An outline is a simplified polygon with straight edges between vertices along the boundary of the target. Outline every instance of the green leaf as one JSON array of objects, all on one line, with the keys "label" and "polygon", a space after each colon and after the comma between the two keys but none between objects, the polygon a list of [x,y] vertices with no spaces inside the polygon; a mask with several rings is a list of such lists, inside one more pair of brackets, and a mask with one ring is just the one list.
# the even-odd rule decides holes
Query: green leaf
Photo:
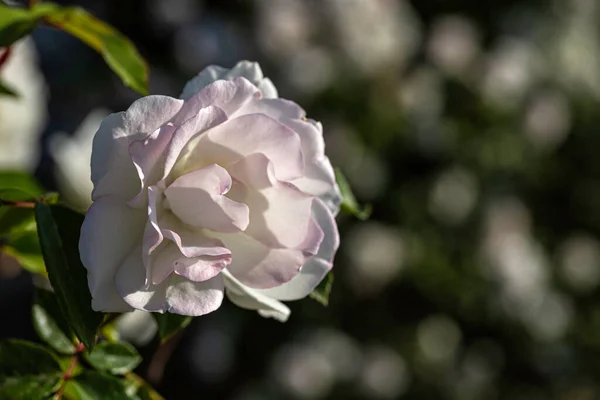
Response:
[{"label": "green leaf", "polygon": [[55,355],[40,345],[20,340],[8,340],[0,342],[0,400],[15,400],[44,399],[58,389],[62,373],[59,363]]},{"label": "green leaf", "polygon": [[99,370],[121,375],[129,372],[136,368],[141,363],[142,359],[135,348],[129,344],[123,342],[117,343],[103,342],[96,345],[91,353],[87,352],[84,353],[87,361],[94,367]]},{"label": "green leaf", "polygon": [[334,280],[333,272],[330,271],[315,289],[310,293],[310,297],[320,303],[324,306],[328,306],[329,302],[329,298]]},{"label": "green leaf", "polygon": [[80,260],[78,248],[80,230],[84,217],[80,214],[63,206],[35,203],[35,216],[38,228],[38,234],[49,278],[58,300],[62,313],[79,339],[91,350],[94,344],[96,332],[103,319],[103,313],[94,312],[91,308],[91,296],[88,288],[87,273]]},{"label": "green leaf", "polygon": [[143,95],[148,95],[148,67],[146,62],[129,39],[120,33],[116,29],[93,16],[83,9],[78,7],[62,8],[54,4],[46,3],[41,3],[35,8],[45,15],[45,21],[54,26],[76,37],[101,54],[106,62],[115,73],[123,80],[124,84]]},{"label": "green leaf", "polygon": [[106,374],[94,371],[85,371],[72,380],[68,381],[65,387],[65,395],[68,399],[77,400],[127,400],[138,399],[137,396],[131,396],[126,392],[126,388],[121,380]]},{"label": "green leaf", "polygon": [[3,251],[8,255],[16,259],[23,268],[33,273],[46,275],[45,263],[42,255],[37,232],[33,229],[24,229],[22,230],[14,230],[8,238],[7,242],[3,248]]},{"label": "green leaf", "polygon": [[167,313],[162,314],[156,313],[152,313],[157,323],[158,327],[158,331],[162,342],[165,342],[182,329],[184,329],[192,321],[192,317],[175,314]]},{"label": "green leaf", "polygon": [[74,342],[73,344],[74,335],[63,316],[55,295],[49,291],[38,289],[35,294],[34,302],[32,310],[33,325],[40,338],[60,353],[65,354],[73,354],[76,350]]},{"label": "green leaf", "polygon": [[6,84],[0,81],[0,96],[5,96],[19,98],[18,94],[13,88]]},{"label": "green leaf", "polygon": [[9,46],[35,29],[39,18],[38,16],[26,9],[6,6],[0,1],[0,47],[4,47]]},{"label": "green leaf", "polygon": [[[17,201],[24,201],[28,199],[43,195],[44,191],[35,179],[28,174],[20,172],[7,171],[9,172],[0,172],[0,189],[14,189],[25,193],[30,196],[27,198],[20,197],[12,200]],[[1,6],[0,11],[1,13]]]},{"label": "green leaf", "polygon": [[340,170],[336,167],[335,172],[336,180],[341,192],[342,197],[341,210],[345,212],[349,213],[361,220],[365,220],[368,219],[372,211],[371,205],[367,205],[362,208],[358,203],[345,177]]}]

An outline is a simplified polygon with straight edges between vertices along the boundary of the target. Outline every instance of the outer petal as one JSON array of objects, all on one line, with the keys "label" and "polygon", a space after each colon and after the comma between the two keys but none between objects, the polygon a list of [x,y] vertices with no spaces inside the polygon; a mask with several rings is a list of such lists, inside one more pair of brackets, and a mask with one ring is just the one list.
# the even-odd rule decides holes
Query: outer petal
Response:
[{"label": "outer petal", "polygon": [[175,125],[180,124],[197,114],[203,108],[210,106],[215,106],[221,108],[229,116],[233,114],[242,107],[253,100],[260,98],[261,94],[257,87],[244,78],[239,77],[230,81],[220,80],[213,82],[186,100],[180,112],[174,120]]},{"label": "outer petal", "polygon": [[283,181],[289,181],[303,176],[304,170],[304,161],[302,153],[300,139],[295,132],[274,120],[262,114],[252,114],[235,118],[213,128],[189,143],[186,149],[188,154],[182,158],[180,170],[187,172],[202,168],[210,164],[227,165],[255,153],[263,153],[273,164],[276,178]]},{"label": "outer petal", "polygon": [[331,213],[323,202],[316,200],[313,205],[313,214],[315,219],[319,224],[325,235],[317,254],[308,261],[301,269],[299,274],[290,281],[280,286],[269,289],[257,290],[263,294],[281,300],[297,300],[306,297],[309,293],[313,291],[331,268],[334,256],[339,246],[339,235],[335,221]]},{"label": "outer petal", "polygon": [[242,308],[253,310],[257,310],[262,316],[274,318],[282,322],[286,321],[290,314],[289,308],[282,303],[244,285],[226,270],[222,272],[225,283],[227,296],[233,303]]},{"label": "outer petal", "polygon": [[288,100],[276,98],[260,99],[257,98],[244,104],[236,110],[234,115],[230,114],[230,118],[251,114],[264,114],[278,121],[281,121],[285,119],[301,119],[305,117],[305,111],[300,106],[293,102]]},{"label": "outer petal", "polygon": [[92,196],[93,200],[105,195],[115,195],[128,199],[136,195],[140,186],[138,177],[128,152],[129,144],[134,140],[143,139],[158,128],[166,123],[177,114],[183,105],[183,101],[165,96],[148,96],[135,101],[127,111],[110,115],[104,120],[94,138],[91,163],[91,171],[94,188]]},{"label": "outer petal", "polygon": [[170,312],[183,315],[198,316],[209,313],[219,308],[223,299],[223,281],[220,275],[203,282],[192,282],[177,275],[172,275],[159,285],[151,285],[146,288],[144,284],[145,276],[141,259],[141,247],[137,246],[130,254],[119,268],[116,277],[117,290],[127,304],[134,308],[154,312]]},{"label": "outer petal", "polygon": [[223,167],[213,164],[206,167],[184,175],[175,180],[164,192],[169,202],[172,212],[184,223],[197,228],[203,228],[221,232],[235,232],[245,230],[249,222],[249,210],[246,204],[236,202],[224,196],[230,189],[232,185],[231,177]]},{"label": "outer petal", "polygon": [[[82,225],[79,249],[82,262],[88,271],[88,282],[92,298],[92,308],[97,311],[116,312],[128,311],[131,309],[119,296],[115,287],[114,278],[119,266],[127,256],[141,236],[147,216],[144,210],[133,209],[117,198],[111,197],[104,197],[97,200],[90,208]],[[141,262],[141,250],[139,256]]]},{"label": "outer petal", "polygon": [[186,84],[180,97],[183,99],[188,99],[207,85],[212,82],[221,79],[229,80],[238,77],[244,77],[260,89],[264,97],[273,98],[277,98],[277,92],[271,81],[267,78],[263,78],[263,73],[258,63],[246,61],[241,61],[231,70],[218,66],[211,65],[206,68]]}]

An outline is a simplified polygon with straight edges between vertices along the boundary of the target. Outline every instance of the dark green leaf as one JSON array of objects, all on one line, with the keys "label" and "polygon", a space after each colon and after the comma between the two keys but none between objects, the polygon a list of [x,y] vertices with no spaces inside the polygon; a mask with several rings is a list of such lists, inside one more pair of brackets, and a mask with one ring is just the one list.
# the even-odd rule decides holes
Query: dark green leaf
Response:
[{"label": "dark green leaf", "polygon": [[57,358],[48,350],[36,344],[19,340],[7,340],[0,343],[0,400],[16,400],[43,399],[56,391],[59,384],[62,372]]},{"label": "dark green leaf", "polygon": [[365,220],[369,218],[372,210],[370,205],[368,205],[361,207],[358,203],[351,189],[349,184],[344,176],[340,170],[336,167],[335,172],[336,180],[341,192],[342,198],[341,210],[351,214],[361,220]]},{"label": "dark green leaf", "polygon": [[87,361],[94,367],[102,371],[109,372],[113,374],[124,374],[131,371],[138,366],[142,359],[135,348],[127,343],[117,343],[103,342],[96,345],[91,353],[87,352],[85,354]]},{"label": "dark green leaf", "polygon": [[330,271],[315,289],[310,293],[310,297],[325,306],[327,306],[329,302],[329,297],[331,292],[334,279],[333,272]]},{"label": "dark green leaf", "polygon": [[17,92],[11,87],[3,82],[0,81],[0,96],[6,96],[18,98],[19,97]]},{"label": "dark green leaf", "polygon": [[35,212],[39,238],[49,278],[54,289],[62,312],[77,336],[85,345],[89,349],[93,348],[96,332],[103,319],[103,314],[91,310],[91,298],[87,282],[87,273],[80,260],[78,248],[79,234],[84,216],[63,206],[36,203]]},{"label": "dark green leaf", "polygon": [[73,342],[74,336],[62,314],[57,300],[54,294],[45,290],[37,289],[32,310],[33,325],[41,339],[43,340],[60,353],[67,354],[73,354],[75,351],[75,346]]},{"label": "dark green leaf", "polygon": [[36,27],[39,17],[25,9],[7,6],[0,2],[0,47],[10,46],[19,39],[28,34]]},{"label": "dark green leaf", "polygon": [[121,380],[107,374],[94,371],[84,371],[84,372],[68,382],[65,386],[65,393],[68,399],[89,400],[127,400],[138,399],[136,395],[131,396],[127,394],[125,386]]},{"label": "dark green leaf", "polygon": [[62,8],[53,4],[43,3],[38,7],[45,16],[48,23],[75,36],[101,54],[108,65],[123,81],[129,87],[144,95],[148,95],[148,66],[131,41],[111,26],[97,19],[82,8],[76,7]]},{"label": "dark green leaf", "polygon": [[166,313],[163,314],[155,313],[153,315],[157,323],[158,327],[159,334],[162,342],[166,341],[179,331],[187,326],[191,321],[193,317],[184,316],[176,314]]}]

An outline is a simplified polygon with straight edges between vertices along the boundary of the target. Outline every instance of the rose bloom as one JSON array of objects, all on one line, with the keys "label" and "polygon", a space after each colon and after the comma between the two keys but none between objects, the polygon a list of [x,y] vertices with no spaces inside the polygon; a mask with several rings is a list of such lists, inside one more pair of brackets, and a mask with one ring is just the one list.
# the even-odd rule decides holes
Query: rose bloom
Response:
[{"label": "rose bloom", "polygon": [[80,251],[82,262],[87,269],[93,309],[106,312],[125,312],[134,309],[197,316],[214,311],[222,304],[224,293],[235,305],[260,312],[263,316],[286,320],[291,311],[279,300],[294,300],[306,297],[331,269],[340,238],[334,218],[339,209],[340,197],[330,162],[324,153],[324,143],[321,124],[305,118],[305,111],[295,103],[279,98],[271,81],[264,77],[258,64],[243,61],[230,70],[215,66],[208,67],[186,85],[180,99],[163,96],[148,96],[135,101],[127,111],[109,115],[102,123],[94,138],[91,160],[92,203],[81,230]]}]

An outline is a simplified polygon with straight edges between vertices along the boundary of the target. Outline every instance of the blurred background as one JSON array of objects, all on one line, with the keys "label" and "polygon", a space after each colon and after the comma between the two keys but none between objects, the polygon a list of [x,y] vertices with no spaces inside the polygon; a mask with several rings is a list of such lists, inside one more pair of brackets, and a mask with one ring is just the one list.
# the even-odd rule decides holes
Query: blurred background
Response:
[{"label": "blurred background", "polygon": [[[373,217],[364,223],[342,214],[338,220],[343,241],[336,259],[333,291],[327,309],[311,299],[291,303],[292,316],[285,325],[226,303],[218,312],[194,320],[182,337],[157,351],[146,317],[137,315],[124,330],[140,347],[146,361],[139,369],[168,400],[207,399],[259,400],[264,399],[527,399],[591,400],[600,398],[600,98],[600,3],[596,0],[197,0],[97,1],[58,2],[81,5],[128,36],[151,65],[151,93],[178,96],[185,82],[211,63],[231,68],[239,59],[257,60],[284,98],[293,99],[324,124],[327,154],[348,178],[360,202],[373,204]],[[96,53],[66,34],[50,28],[38,28],[30,38],[18,44],[0,76],[21,94],[19,101],[0,96],[0,169],[31,171],[46,189],[60,191],[68,202],[83,210],[89,205],[89,143],[101,119],[108,112],[125,110],[139,95],[124,87]],[[0,269],[0,337],[36,338],[30,320],[32,278],[4,254]]]}]

